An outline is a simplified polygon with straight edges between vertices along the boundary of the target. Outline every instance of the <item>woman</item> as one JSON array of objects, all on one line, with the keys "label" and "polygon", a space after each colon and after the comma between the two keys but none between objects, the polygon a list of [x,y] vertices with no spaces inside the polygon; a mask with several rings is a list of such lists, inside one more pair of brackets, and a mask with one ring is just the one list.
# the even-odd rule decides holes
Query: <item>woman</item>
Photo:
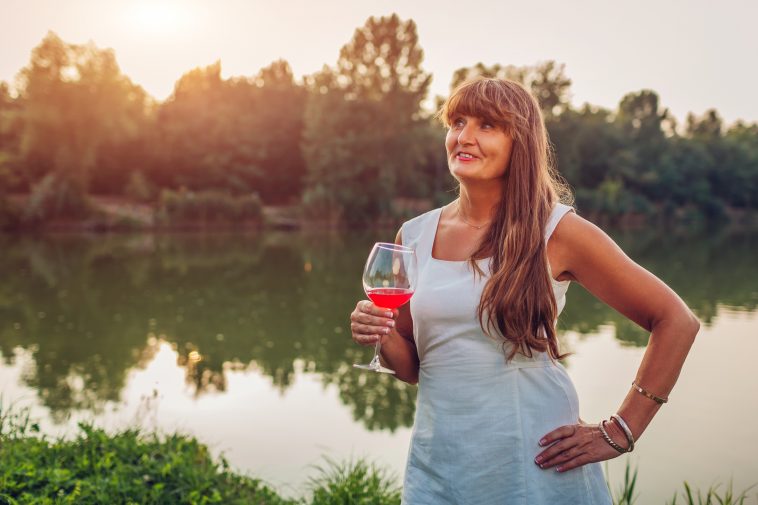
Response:
[{"label": "woman", "polygon": [[[544,122],[535,99],[520,85],[511,81],[481,78],[462,84],[445,103],[438,116],[449,129],[445,141],[450,172],[461,183],[458,200],[410,220],[403,225],[395,241],[416,249],[419,265],[418,286],[410,304],[390,313],[363,299],[351,315],[352,339],[363,346],[382,341],[382,363],[396,371],[399,379],[419,385],[416,414],[403,491],[403,504],[611,504],[599,462],[631,450],[673,387],[700,324],[680,298],[660,280],[629,259],[607,235],[558,200],[569,195],[552,171]],[[579,419],[577,394],[565,370],[556,360],[561,357],[554,324],[564,305],[566,291],[571,280],[580,283],[595,296],[651,332],[648,347],[628,395],[611,418],[593,425]]]}]

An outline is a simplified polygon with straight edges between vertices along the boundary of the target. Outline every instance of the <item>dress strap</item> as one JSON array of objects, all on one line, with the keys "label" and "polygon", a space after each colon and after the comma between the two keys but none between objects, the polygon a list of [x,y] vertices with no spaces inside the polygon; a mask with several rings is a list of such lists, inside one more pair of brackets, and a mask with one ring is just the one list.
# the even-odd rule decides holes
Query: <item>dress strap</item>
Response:
[{"label": "dress strap", "polygon": [[547,241],[550,237],[560,221],[568,212],[575,212],[572,206],[557,202],[554,206],[545,228],[545,241]]},{"label": "dress strap", "polygon": [[442,208],[438,208],[425,213],[404,223],[401,228],[402,243],[406,246],[414,248],[419,263],[425,262],[427,258],[431,257],[433,243],[438,223]]}]

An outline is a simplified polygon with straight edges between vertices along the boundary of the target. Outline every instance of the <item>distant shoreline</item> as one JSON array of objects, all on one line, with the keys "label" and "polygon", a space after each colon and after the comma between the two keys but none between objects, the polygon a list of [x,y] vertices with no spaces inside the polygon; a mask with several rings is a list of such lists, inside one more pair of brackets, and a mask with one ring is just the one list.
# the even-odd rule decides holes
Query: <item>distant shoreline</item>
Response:
[{"label": "distant shoreline", "polygon": [[[330,231],[364,229],[396,229],[406,220],[436,207],[432,199],[415,199],[399,198],[392,203],[398,217],[381,218],[356,226],[348,226],[332,220],[307,218],[298,205],[263,205],[260,218],[237,221],[225,219],[185,220],[174,220],[169,222],[160,218],[160,209],[157,203],[139,201],[120,196],[100,195],[89,195],[88,200],[92,207],[90,215],[78,218],[58,218],[31,225],[23,225],[7,230],[0,229],[0,233],[19,234],[37,233],[118,232],[157,232],[259,231],[268,230],[295,231],[306,230]],[[692,209],[677,209],[678,213],[668,222],[661,221],[658,215],[651,216],[630,213],[619,216],[608,216],[598,212],[583,213],[579,208],[579,214],[596,224],[631,230],[649,227],[680,227],[709,225],[708,221],[686,215]],[[725,217],[718,224],[739,229],[758,229],[758,212],[726,207]],[[7,196],[8,201],[18,208],[23,208],[30,196],[26,194],[13,194]]]}]

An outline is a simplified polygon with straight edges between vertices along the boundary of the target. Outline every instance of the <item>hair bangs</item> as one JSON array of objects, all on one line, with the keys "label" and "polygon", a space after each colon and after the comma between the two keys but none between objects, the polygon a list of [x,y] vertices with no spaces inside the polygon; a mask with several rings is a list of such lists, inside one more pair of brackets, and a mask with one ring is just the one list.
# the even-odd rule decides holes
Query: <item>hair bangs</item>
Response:
[{"label": "hair bangs", "polygon": [[466,82],[458,87],[443,105],[436,117],[448,128],[456,117],[468,116],[478,118],[508,131],[512,131],[513,121],[511,115],[503,107],[503,101],[498,88],[490,84],[487,79],[481,78]]}]

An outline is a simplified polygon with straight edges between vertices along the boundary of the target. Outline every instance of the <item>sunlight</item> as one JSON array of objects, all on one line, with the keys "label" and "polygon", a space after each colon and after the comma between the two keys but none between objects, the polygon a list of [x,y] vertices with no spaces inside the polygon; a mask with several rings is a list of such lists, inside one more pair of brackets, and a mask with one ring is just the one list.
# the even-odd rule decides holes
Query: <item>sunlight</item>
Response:
[{"label": "sunlight", "polygon": [[159,35],[173,35],[178,33],[183,29],[187,28],[192,16],[186,5],[177,2],[152,0],[154,1],[147,1],[137,2],[132,6],[129,18],[130,25],[148,34]]}]

